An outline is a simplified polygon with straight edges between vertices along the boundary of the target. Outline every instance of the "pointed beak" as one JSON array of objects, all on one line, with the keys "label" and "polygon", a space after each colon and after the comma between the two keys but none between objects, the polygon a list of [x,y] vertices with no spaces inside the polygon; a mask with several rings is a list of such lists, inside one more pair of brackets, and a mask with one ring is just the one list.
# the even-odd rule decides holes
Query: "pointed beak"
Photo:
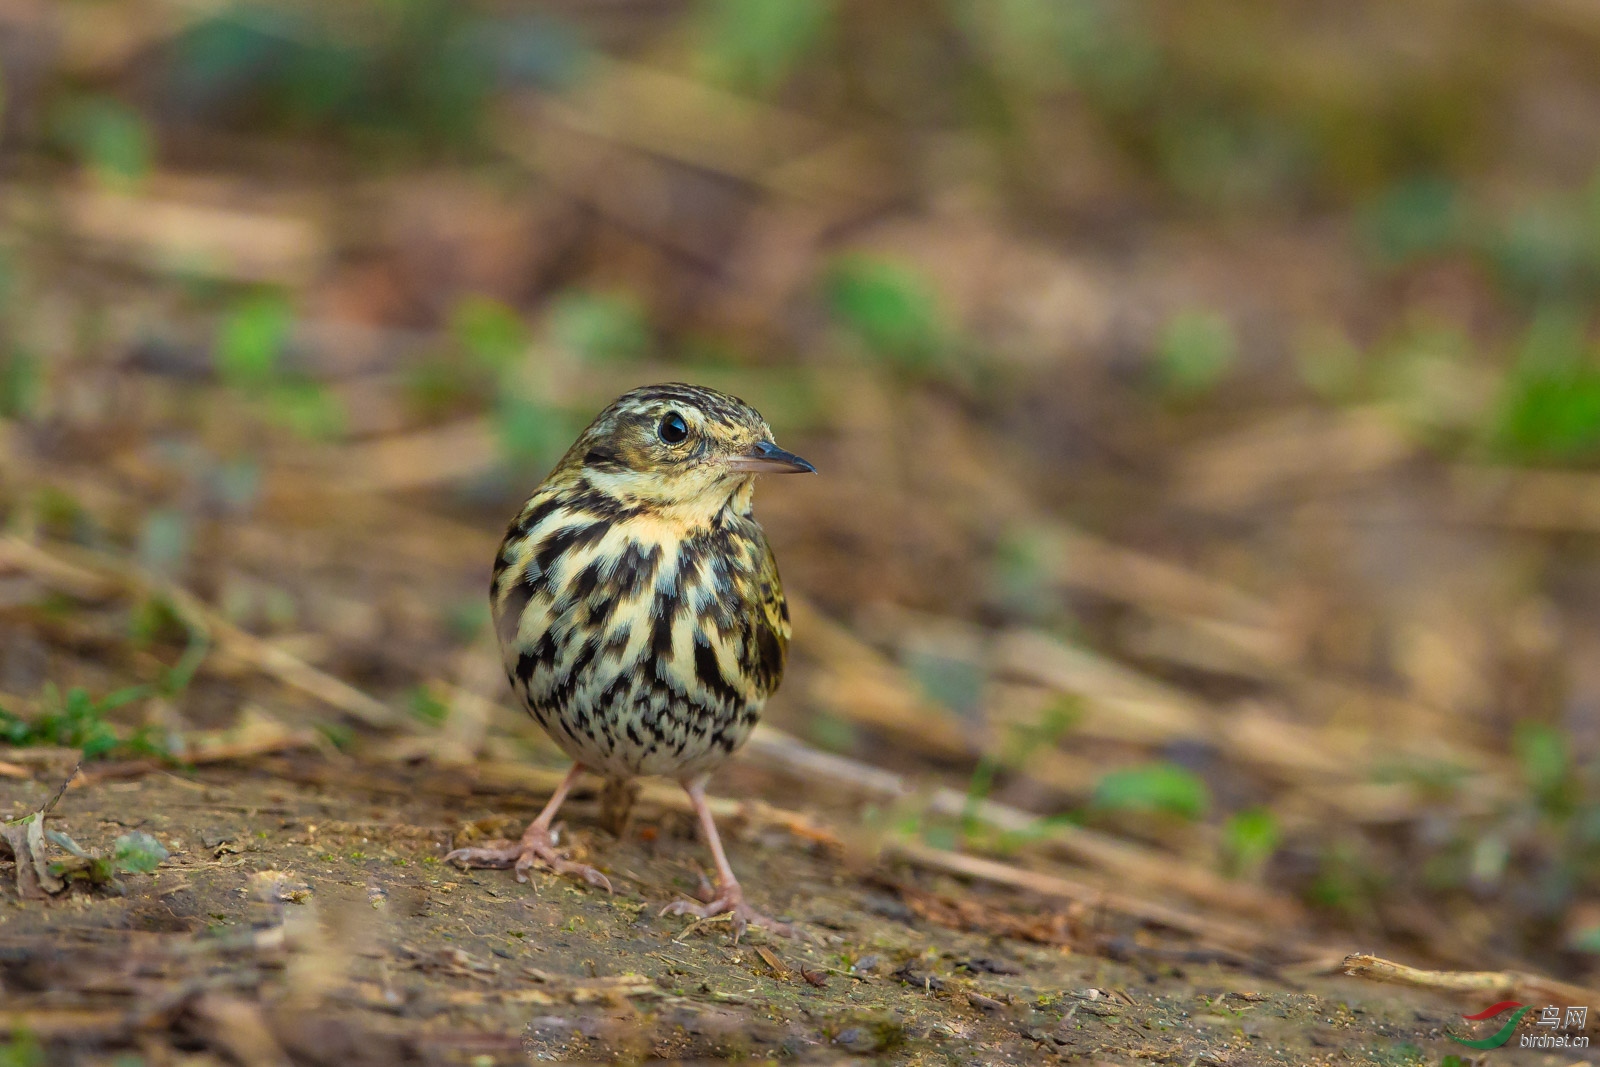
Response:
[{"label": "pointed beak", "polygon": [[756,473],[815,473],[815,467],[803,458],[782,449],[770,441],[760,441],[743,455],[734,457],[726,461],[729,468],[736,471]]}]

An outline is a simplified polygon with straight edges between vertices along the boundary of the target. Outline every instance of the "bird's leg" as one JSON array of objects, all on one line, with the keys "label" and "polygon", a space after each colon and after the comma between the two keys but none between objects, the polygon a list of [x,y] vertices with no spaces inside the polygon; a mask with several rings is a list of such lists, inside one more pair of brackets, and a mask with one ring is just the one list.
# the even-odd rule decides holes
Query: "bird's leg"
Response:
[{"label": "bird's leg", "polygon": [[725,913],[732,913],[735,939],[741,936],[747,925],[752,923],[784,936],[793,936],[793,930],[790,925],[774,920],[750,907],[745,901],[742,889],[728,862],[705,795],[706,775],[682,783],[694,807],[702,833],[712,853],[717,870],[717,884],[714,892],[703,905],[686,900],[680,900],[668,905],[660,914],[664,916],[690,914],[703,919]]},{"label": "bird's leg", "polygon": [[497,846],[457,849],[447,854],[446,860],[465,867],[513,868],[519,882],[528,882],[527,871],[537,863],[541,863],[556,873],[580,878],[611,893],[612,888],[606,876],[593,867],[568,860],[556,849],[551,832],[551,825],[557,812],[577,778],[584,768],[582,764],[574,764],[539,814],[530,824],[516,843],[507,842]]}]

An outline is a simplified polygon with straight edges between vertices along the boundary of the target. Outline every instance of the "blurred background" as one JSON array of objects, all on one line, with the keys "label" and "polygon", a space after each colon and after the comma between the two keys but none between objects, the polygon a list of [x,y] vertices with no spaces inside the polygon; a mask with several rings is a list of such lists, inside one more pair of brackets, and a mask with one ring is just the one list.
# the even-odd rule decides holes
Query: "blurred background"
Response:
[{"label": "blurred background", "polygon": [[1518,959],[1575,979],[1600,972],[1600,367],[1600,9],[1579,0],[1342,3],[1187,0],[711,0],[218,2],[207,0],[7,0],[0,4],[0,728],[13,746],[68,745],[100,759],[168,758],[198,729],[316,730],[317,744],[361,760],[561,762],[506,693],[486,614],[487,569],[507,519],[592,415],[621,390],[660,379],[703,382],[744,396],[821,475],[763,483],[757,502],[797,608],[793,664],[764,736],[714,790],[759,795],[777,765],[820,750],[895,771],[912,789],[851,816],[872,834],[1073,865],[1316,937],[1396,944],[1424,962],[1478,968]]}]

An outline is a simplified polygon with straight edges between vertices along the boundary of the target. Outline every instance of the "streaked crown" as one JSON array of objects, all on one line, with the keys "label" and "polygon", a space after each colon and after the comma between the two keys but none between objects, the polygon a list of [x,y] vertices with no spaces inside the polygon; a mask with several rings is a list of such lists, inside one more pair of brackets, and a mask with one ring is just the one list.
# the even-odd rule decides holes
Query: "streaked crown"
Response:
[{"label": "streaked crown", "polygon": [[660,509],[699,511],[702,506],[718,505],[749,484],[754,472],[794,472],[814,470],[809,463],[777,447],[764,417],[743,400],[714,389],[681,383],[666,383],[639,388],[622,395],[598,415],[562,459],[548,481],[555,483],[583,481],[631,505]]}]

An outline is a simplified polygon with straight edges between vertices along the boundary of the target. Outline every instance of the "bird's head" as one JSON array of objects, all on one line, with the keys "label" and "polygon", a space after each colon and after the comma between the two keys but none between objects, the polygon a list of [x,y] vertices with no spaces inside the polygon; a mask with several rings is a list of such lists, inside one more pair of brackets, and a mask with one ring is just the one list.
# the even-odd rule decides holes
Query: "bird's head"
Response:
[{"label": "bird's head", "polygon": [[555,476],[582,480],[628,505],[691,520],[713,514],[736,494],[749,492],[754,474],[815,472],[811,463],[778,447],[764,418],[740,398],[708,388],[680,383],[668,383],[635,389],[618,398],[595,418],[559,464]]}]

